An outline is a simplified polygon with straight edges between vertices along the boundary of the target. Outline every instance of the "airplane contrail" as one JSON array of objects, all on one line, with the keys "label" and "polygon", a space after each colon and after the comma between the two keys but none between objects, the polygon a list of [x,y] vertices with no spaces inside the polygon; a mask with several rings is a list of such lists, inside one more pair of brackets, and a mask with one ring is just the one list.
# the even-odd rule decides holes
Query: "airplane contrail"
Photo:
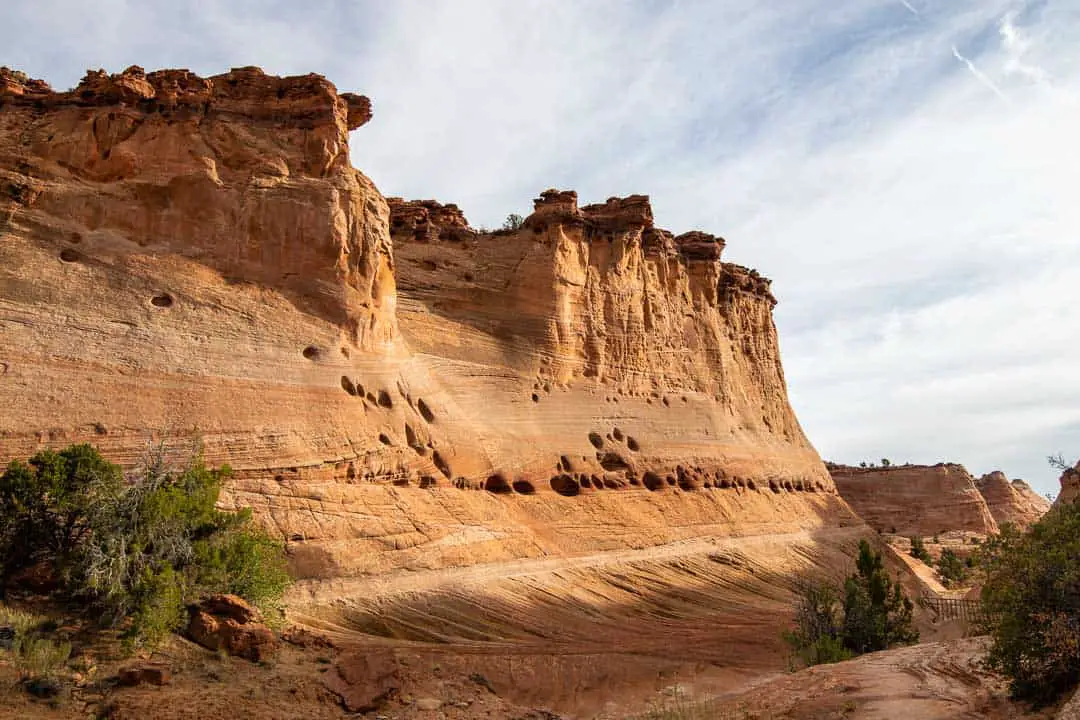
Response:
[{"label": "airplane contrail", "polygon": [[985,74],[977,68],[973,62],[960,53],[957,47],[953,44],[952,49],[953,54],[957,59],[965,64],[976,79],[1003,100],[1009,101],[1009,97]]}]

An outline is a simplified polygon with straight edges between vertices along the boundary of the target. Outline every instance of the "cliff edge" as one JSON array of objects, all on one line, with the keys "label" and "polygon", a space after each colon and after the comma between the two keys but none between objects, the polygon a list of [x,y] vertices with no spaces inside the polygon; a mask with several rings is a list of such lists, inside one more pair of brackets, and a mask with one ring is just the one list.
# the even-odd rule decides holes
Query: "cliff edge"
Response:
[{"label": "cliff edge", "polygon": [[967,531],[985,535],[998,533],[999,527],[973,477],[963,466],[952,463],[941,463],[931,466],[909,465],[864,468],[830,464],[829,469],[840,494],[869,525],[879,531],[908,536],[931,536],[950,531]]},{"label": "cliff edge", "polygon": [[976,481],[976,485],[986,501],[989,510],[999,527],[1009,522],[1024,531],[1040,519],[1050,508],[1050,502],[1036,492],[1023,480],[1010,480],[999,470],[983,476]]},{"label": "cliff edge", "polygon": [[134,66],[121,73],[90,72],[73,91],[59,92],[18,72],[0,68],[0,400],[0,460],[28,456],[41,447],[89,441],[126,466],[138,462],[149,442],[200,437],[206,461],[234,467],[226,502],[248,506],[286,538],[300,577],[323,578],[658,545],[698,537],[809,530],[851,516],[788,405],[767,279],[748,269],[720,261],[724,240],[699,231],[678,236],[655,227],[647,196],[632,196],[580,207],[571,191],[545,191],[520,230],[479,234],[454,205],[386,199],[349,161],[348,134],[372,119],[371,102],[316,75],[277,78],[249,66],[204,79],[184,69],[147,72]]}]

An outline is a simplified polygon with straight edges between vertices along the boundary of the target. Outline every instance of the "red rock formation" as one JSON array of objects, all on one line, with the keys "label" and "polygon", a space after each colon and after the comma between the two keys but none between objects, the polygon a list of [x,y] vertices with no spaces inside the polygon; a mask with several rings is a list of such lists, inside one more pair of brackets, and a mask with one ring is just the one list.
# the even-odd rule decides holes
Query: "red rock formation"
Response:
[{"label": "red rock formation", "polygon": [[[611,481],[621,486],[642,482],[646,471],[684,485],[703,488],[735,483],[826,491],[830,485],[788,405],[771,311],[775,303],[767,281],[751,270],[719,261],[724,240],[697,231],[677,237],[653,227],[653,214],[647,196],[637,195],[579,208],[574,191],[547,190],[535,202],[535,209],[519,231],[477,235],[472,243],[437,247],[413,241],[417,203],[391,203],[391,225],[398,262],[401,328],[412,349],[456,361],[442,372],[456,377],[446,388],[460,407],[481,396],[490,416],[508,417],[499,409],[529,399],[522,410],[529,424],[487,442],[492,451],[510,458],[526,446],[535,452],[546,446],[553,457],[583,455],[574,468],[557,467],[550,480],[562,494],[577,493],[584,477],[589,488],[606,472],[625,473]],[[479,364],[503,377],[518,377],[529,385],[505,385],[506,397],[493,403],[503,388],[479,387],[476,378]],[[424,238],[446,234],[433,216],[425,220]],[[620,420],[612,430],[594,420],[617,410]],[[651,442],[651,438],[680,436],[678,446]],[[685,411],[697,420],[697,427],[682,426]],[[450,230],[460,232],[460,215],[453,215]],[[624,435],[639,447],[628,450]],[[592,448],[581,442],[593,433]],[[543,474],[531,482],[549,484]]]},{"label": "red rock formation", "polygon": [[1080,497],[1080,461],[1076,466],[1065,470],[1060,477],[1060,491],[1055,501],[1055,505],[1069,503],[1075,503]]},{"label": "red rock formation", "polygon": [[464,215],[456,205],[452,204],[443,205],[434,200],[405,201],[401,198],[392,197],[387,199],[391,212],[391,232],[398,234],[406,234],[411,233],[414,239],[421,242],[460,241],[474,238],[477,234],[469,225]]},{"label": "red rock formation", "polygon": [[976,484],[979,491],[983,496],[990,512],[999,527],[1007,523],[1011,523],[1024,530],[1037,521],[1050,508],[1050,503],[1044,498],[1036,493],[1022,480],[1014,480],[1010,482],[1002,472],[996,471],[980,477]]},{"label": "red rock formation", "polygon": [[233,595],[219,594],[210,597],[190,609],[190,617],[186,632],[193,641],[211,650],[222,650],[230,654],[256,662],[268,661],[280,651],[281,642],[264,623],[260,612],[241,598]]},{"label": "red rock formation", "polygon": [[545,191],[521,230],[480,235],[454,205],[385,200],[368,179],[348,164],[348,132],[370,120],[370,103],[314,75],[278,79],[248,67],[205,79],[180,69],[150,73],[132,67],[118,76],[92,71],[75,90],[62,94],[12,71],[0,71],[0,400],[0,460],[28,456],[41,447],[88,440],[125,465],[135,465],[150,440],[201,437],[207,463],[229,462],[235,471],[225,502],[247,506],[289,540],[298,573],[315,578],[572,554],[766,530],[801,532],[849,515],[788,405],[767,280],[750,270],[719,261],[724,241],[701,232],[674,237],[655,227],[647,196],[630,196],[579,208],[573,191]]},{"label": "red rock formation", "polygon": [[870,526],[880,531],[910,536],[931,536],[950,531],[968,531],[986,535],[998,532],[999,528],[973,478],[962,465],[948,463],[940,463],[933,466],[912,465],[866,468],[830,465],[829,470],[840,494]]}]

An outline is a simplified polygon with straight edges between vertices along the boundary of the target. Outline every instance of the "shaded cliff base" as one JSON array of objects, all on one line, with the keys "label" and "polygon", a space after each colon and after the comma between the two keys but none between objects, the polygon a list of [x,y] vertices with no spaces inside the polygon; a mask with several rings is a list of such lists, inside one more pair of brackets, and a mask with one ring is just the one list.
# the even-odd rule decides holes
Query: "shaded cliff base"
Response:
[{"label": "shaded cliff base", "polygon": [[852,527],[739,538],[710,538],[635,551],[609,552],[587,557],[501,564],[451,574],[437,571],[364,583],[367,591],[339,594],[332,585],[324,590],[343,599],[331,603],[293,598],[296,618],[361,654],[380,648],[421,654],[429,664],[459,668],[463,674],[483,674],[501,696],[524,706],[542,706],[577,717],[639,709],[676,678],[695,677],[720,691],[741,685],[750,678],[783,670],[787,659],[779,634],[790,618],[792,579],[801,572],[831,573],[847,564],[866,528],[859,523]]},{"label": "shaded cliff base", "polygon": [[[929,643],[873,654],[848,662],[789,674],[778,632],[791,622],[791,579],[802,571],[832,575],[850,565],[855,547],[868,528],[860,525],[765,537],[705,540],[675,544],[663,550],[614,553],[579,560],[507,564],[459,573],[405,574],[388,583],[370,582],[366,594],[353,594],[348,601],[300,603],[293,617],[317,633],[307,647],[287,646],[276,663],[257,665],[218,656],[176,637],[148,660],[168,664],[175,675],[166,687],[111,687],[95,693],[80,689],[54,708],[13,693],[0,710],[0,718],[81,718],[90,713],[116,718],[332,718],[355,716],[361,711],[402,720],[464,720],[479,717],[524,719],[657,717],[646,712],[671,712],[673,718],[969,718],[1053,717],[1052,713],[1031,713],[1007,700],[1005,685],[980,667],[985,641],[964,639],[960,628],[930,634],[926,617],[918,617]],[[102,659],[97,677],[107,676],[122,665]],[[0,666],[0,684],[11,670]]]}]

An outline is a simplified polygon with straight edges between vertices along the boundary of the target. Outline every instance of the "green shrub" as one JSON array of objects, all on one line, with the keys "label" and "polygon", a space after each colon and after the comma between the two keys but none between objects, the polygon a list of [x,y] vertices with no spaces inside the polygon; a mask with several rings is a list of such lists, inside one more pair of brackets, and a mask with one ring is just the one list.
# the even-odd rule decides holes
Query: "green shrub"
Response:
[{"label": "green shrub", "polygon": [[510,213],[506,218],[502,226],[502,230],[516,231],[522,227],[524,223],[524,219],[521,215],[514,213]]},{"label": "green shrub", "polygon": [[782,633],[782,637],[792,650],[793,657],[806,666],[836,662],[851,658],[851,653],[844,646],[842,638],[843,610],[840,600],[839,588],[834,584],[823,581],[805,581],[800,583],[796,590],[797,597],[795,627]]},{"label": "green shrub", "polygon": [[942,580],[943,585],[947,587],[952,584],[961,583],[967,579],[970,573],[971,564],[960,558],[952,549],[944,549],[941,554],[936,565],[938,573]]},{"label": "green shrub", "polygon": [[58,453],[50,450],[39,452],[26,464],[14,460],[0,477],[0,592],[13,574],[25,568],[44,562],[61,574],[70,569],[93,524],[93,515],[119,493],[123,479],[119,468],[104,461],[91,445],[73,445]]},{"label": "green shrub", "polygon": [[866,652],[886,649],[894,645],[918,642],[918,633],[912,626],[913,604],[903,593],[898,582],[893,582],[884,569],[880,553],[875,553],[864,539],[860,543],[855,572],[845,580],[843,588],[828,582],[804,582],[796,590],[797,597],[795,627],[782,635],[796,659],[807,665],[835,662]]},{"label": "green shrub", "polygon": [[1013,696],[1040,703],[1051,702],[1080,680],[1080,504],[1055,506],[1023,536],[1012,526],[983,544],[980,559],[987,576],[982,591],[983,614],[993,642],[988,658],[990,665],[1010,678]]},{"label": "green shrub", "polygon": [[45,617],[5,606],[0,606],[0,625],[13,635],[7,635],[7,642],[2,646],[9,650],[13,664],[27,680],[43,679],[54,679],[57,673],[69,660],[72,649],[70,642],[56,642],[47,635],[55,627]]},{"label": "green shrub", "polygon": [[90,602],[106,623],[127,622],[126,639],[131,646],[156,643],[183,623],[185,605],[209,593],[232,592],[268,610],[276,610],[288,583],[283,544],[252,525],[250,511],[227,513],[215,508],[228,468],[207,469],[196,455],[179,470],[169,469],[162,449],[150,455],[139,472],[125,482],[119,468],[108,463],[90,445],[78,445],[59,452],[40,452],[28,464],[12,463],[0,479],[0,577],[7,579],[20,569],[42,561],[52,566],[67,596]]},{"label": "green shrub", "polygon": [[916,643],[919,635],[912,625],[913,604],[902,591],[899,581],[892,582],[883,566],[881,554],[873,551],[864,539],[860,543],[859,554],[856,563],[857,571],[844,582],[844,643],[852,652],[861,653],[887,649],[893,645]]},{"label": "green shrub", "polygon": [[69,660],[72,650],[71,642],[57,642],[50,638],[33,634],[27,634],[17,638],[14,648],[15,665],[24,676],[30,679],[54,678]]},{"label": "green shrub", "polygon": [[0,605],[0,626],[10,627],[14,631],[16,638],[22,635],[38,628],[46,622],[45,618],[36,614],[2,605]]},{"label": "green shrub", "polygon": [[206,588],[220,588],[249,600],[263,610],[267,622],[272,625],[284,619],[280,601],[291,580],[281,542],[272,538],[260,528],[245,527],[220,534],[196,546],[197,585]]},{"label": "green shrub", "polygon": [[913,536],[910,538],[911,546],[910,555],[928,565],[932,564],[932,557],[926,549],[922,537],[918,536]]}]

